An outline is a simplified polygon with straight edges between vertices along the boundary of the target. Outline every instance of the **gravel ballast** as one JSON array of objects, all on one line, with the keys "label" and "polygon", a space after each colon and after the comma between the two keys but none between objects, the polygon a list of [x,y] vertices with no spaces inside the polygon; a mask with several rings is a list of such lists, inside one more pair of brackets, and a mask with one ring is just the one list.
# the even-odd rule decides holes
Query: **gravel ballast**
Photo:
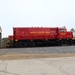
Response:
[{"label": "gravel ballast", "polygon": [[74,54],[75,52],[75,46],[60,46],[58,47],[41,47],[27,48],[12,48],[4,49],[0,49],[0,55],[13,54]]}]

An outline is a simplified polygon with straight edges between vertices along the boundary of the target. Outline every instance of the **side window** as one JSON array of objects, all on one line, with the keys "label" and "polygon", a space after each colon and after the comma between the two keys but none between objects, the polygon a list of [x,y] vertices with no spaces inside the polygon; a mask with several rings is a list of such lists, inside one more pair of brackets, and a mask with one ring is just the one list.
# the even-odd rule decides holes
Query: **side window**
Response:
[{"label": "side window", "polygon": [[67,30],[63,29],[60,29],[60,32],[65,32]]}]

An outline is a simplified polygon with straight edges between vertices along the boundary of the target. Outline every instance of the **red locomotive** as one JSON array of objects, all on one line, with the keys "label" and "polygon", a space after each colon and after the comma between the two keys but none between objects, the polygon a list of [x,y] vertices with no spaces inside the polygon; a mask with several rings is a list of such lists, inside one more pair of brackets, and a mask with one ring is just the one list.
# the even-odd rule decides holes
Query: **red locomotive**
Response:
[{"label": "red locomotive", "polygon": [[55,27],[51,28],[52,27],[48,28],[50,27],[16,27],[14,28],[13,29],[13,36],[10,37],[11,40],[13,40],[13,46],[16,47],[20,47],[35,46],[41,46],[56,45],[62,45],[63,44],[72,45],[73,41],[72,42],[73,34],[73,33],[69,31],[66,31],[68,30],[64,27],[60,28],[58,27],[53,28]]}]

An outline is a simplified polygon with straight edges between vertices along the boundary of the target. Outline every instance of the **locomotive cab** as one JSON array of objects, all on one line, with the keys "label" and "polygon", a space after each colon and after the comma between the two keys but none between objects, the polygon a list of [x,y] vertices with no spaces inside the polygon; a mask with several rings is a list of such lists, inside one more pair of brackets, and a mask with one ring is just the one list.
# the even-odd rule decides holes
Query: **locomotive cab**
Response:
[{"label": "locomotive cab", "polygon": [[65,27],[63,28],[59,28],[58,31],[58,39],[66,39],[66,33],[67,31]]},{"label": "locomotive cab", "polygon": [[57,38],[59,41],[58,40],[59,45],[65,44],[68,45],[72,45],[73,42],[72,41],[73,36],[72,32],[68,31],[67,30],[64,26],[63,28],[58,28],[58,33]]}]

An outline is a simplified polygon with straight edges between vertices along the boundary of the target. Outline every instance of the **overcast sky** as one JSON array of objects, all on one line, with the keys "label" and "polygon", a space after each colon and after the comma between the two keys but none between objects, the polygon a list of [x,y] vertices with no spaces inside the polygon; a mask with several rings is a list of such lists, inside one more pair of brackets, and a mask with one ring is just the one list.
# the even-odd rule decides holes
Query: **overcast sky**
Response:
[{"label": "overcast sky", "polygon": [[45,27],[59,27],[66,26],[69,31],[72,27],[75,28],[75,0],[0,0],[0,25],[2,29],[2,37],[7,37],[9,35],[13,34],[12,29],[13,31],[13,27],[33,27],[31,26],[36,27],[34,26],[39,27],[37,26],[42,27],[40,26]]}]

